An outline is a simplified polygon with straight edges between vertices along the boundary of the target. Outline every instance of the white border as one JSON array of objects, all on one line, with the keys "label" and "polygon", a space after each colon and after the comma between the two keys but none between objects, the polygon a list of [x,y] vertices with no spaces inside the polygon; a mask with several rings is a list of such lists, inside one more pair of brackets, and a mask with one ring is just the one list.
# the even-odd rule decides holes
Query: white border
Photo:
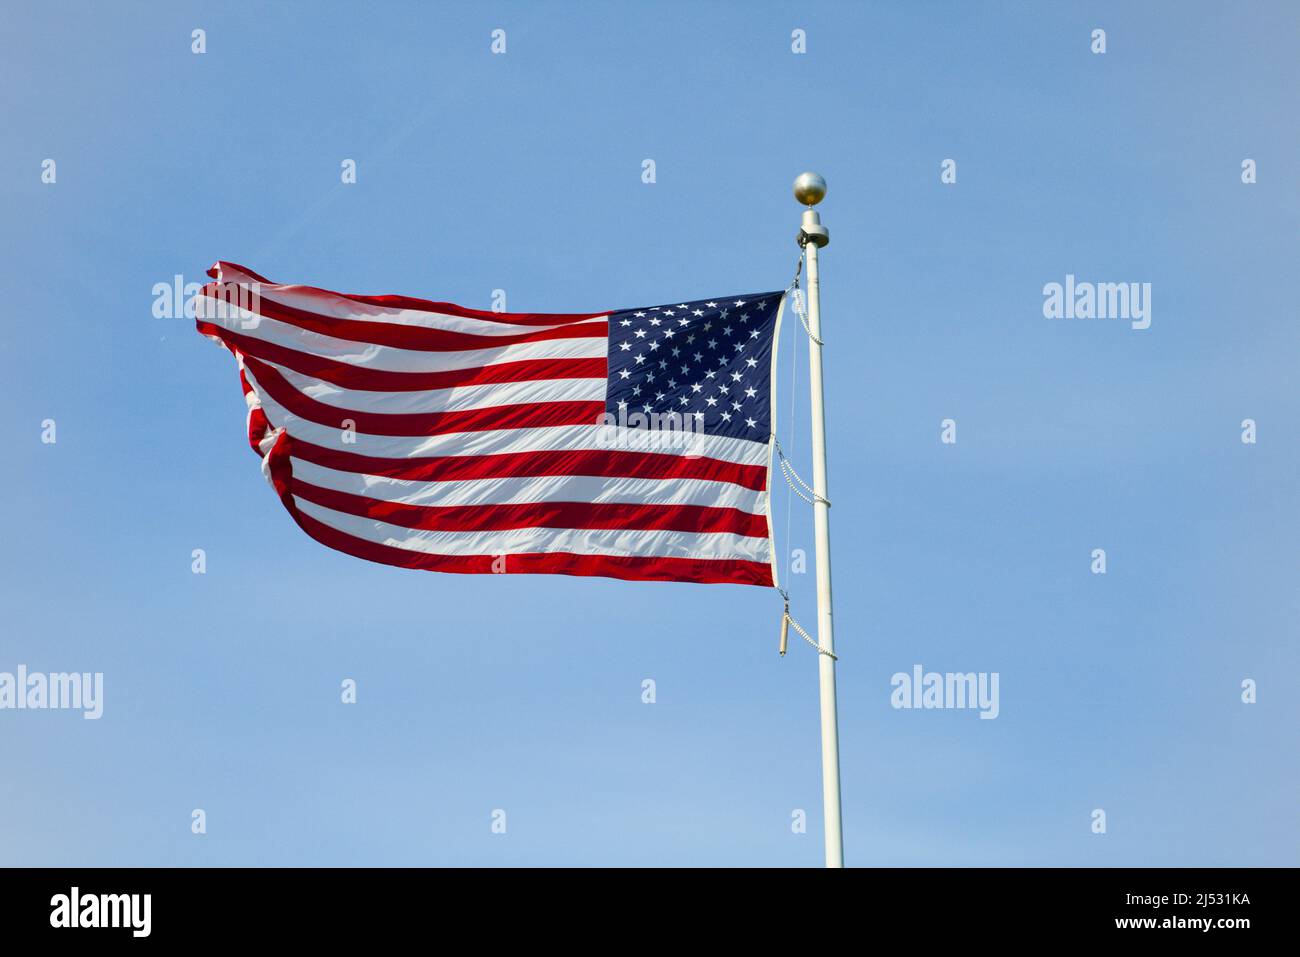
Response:
[{"label": "white border", "polygon": [[778,575],[777,556],[777,548],[775,540],[775,526],[772,511],[772,492],[773,460],[777,435],[777,365],[782,317],[785,303],[789,293],[788,288],[782,295],[778,307],[772,339],[770,379],[769,383],[770,397],[770,433],[768,443],[768,456],[766,509],[769,531],[773,587],[777,589],[781,587]]}]

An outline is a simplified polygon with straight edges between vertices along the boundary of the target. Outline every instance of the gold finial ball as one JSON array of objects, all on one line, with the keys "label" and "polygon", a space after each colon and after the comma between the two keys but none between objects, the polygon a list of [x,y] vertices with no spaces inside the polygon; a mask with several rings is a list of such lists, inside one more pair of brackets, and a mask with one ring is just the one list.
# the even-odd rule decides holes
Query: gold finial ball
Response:
[{"label": "gold finial ball", "polygon": [[820,202],[826,195],[827,187],[825,179],[817,173],[811,172],[804,172],[795,179],[793,186],[793,194],[800,203],[810,207]]}]

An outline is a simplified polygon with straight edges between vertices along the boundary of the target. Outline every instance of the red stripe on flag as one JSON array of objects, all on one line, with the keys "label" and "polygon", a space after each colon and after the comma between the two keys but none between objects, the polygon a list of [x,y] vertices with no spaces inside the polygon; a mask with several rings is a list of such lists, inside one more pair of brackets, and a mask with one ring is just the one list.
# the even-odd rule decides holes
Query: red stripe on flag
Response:
[{"label": "red stripe on flag", "polygon": [[355,430],[369,435],[424,436],[453,433],[578,425],[594,425],[606,411],[602,401],[574,401],[514,404],[456,411],[427,413],[376,413],[350,410],[325,404],[303,394],[290,385],[276,369],[246,355],[245,364],[268,395],[297,417],[342,430],[344,422],[350,420]]},{"label": "red stripe on flag", "polygon": [[338,470],[409,481],[456,481],[482,479],[565,475],[619,478],[690,479],[731,483],[755,491],[764,491],[767,480],[767,467],[744,465],[706,457],[694,458],[668,454],[619,450],[588,450],[540,451],[459,456],[442,456],[399,459],[376,457],[332,449],[295,439],[292,454],[314,464]]},{"label": "red stripe on flag", "polygon": [[241,273],[252,281],[289,290],[297,294],[329,300],[346,299],[350,301],[391,310],[408,310],[455,316],[512,325],[554,325],[577,322],[608,315],[612,310],[581,314],[519,313],[503,313],[471,309],[451,303],[396,295],[368,295],[339,293],[314,287],[297,285],[287,286],[277,284],[238,264],[223,261],[215,264],[206,271],[214,280],[226,273],[225,282],[239,282],[230,273]]},{"label": "red stripe on flag", "polygon": [[514,361],[470,368],[433,372],[404,372],[369,369],[302,352],[246,335],[200,320],[195,324],[201,334],[217,338],[234,351],[280,365],[341,387],[355,390],[404,392],[443,389],[461,386],[529,381],[576,379],[604,379],[607,374],[607,359],[601,358],[540,359]]},{"label": "red stripe on flag", "polygon": [[[348,319],[315,313],[275,301],[259,291],[257,303],[245,305],[252,312],[305,330],[339,339],[418,351],[448,352],[498,348],[518,344],[563,339],[586,338],[605,338],[608,333],[608,323],[597,321],[580,324],[571,324],[510,335],[479,335],[429,327],[379,321]],[[202,288],[202,295],[211,297],[215,302],[221,300],[221,284],[209,283]]]},{"label": "red stripe on flag", "polygon": [[294,477],[290,483],[292,493],[306,500],[333,510],[415,529],[433,531],[490,531],[529,528],[664,530],[700,533],[731,533],[742,536],[767,538],[768,528],[766,516],[747,513],[734,508],[701,506],[616,503],[551,502],[458,506],[423,506],[385,501],[315,486]]}]

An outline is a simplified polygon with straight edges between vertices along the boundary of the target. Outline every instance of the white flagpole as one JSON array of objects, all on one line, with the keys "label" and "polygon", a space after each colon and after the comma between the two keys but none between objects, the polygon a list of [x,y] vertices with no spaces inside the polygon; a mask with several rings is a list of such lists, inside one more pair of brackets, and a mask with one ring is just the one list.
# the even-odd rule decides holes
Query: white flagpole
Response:
[{"label": "white flagpole", "polygon": [[828,868],[843,868],[843,852],[838,730],[834,650],[824,405],[823,395],[818,260],[818,250],[829,243],[829,231],[821,225],[818,213],[811,208],[825,198],[826,181],[817,173],[805,172],[794,181],[794,196],[805,205],[798,242],[805,248],[807,263],[807,312],[809,339],[812,462],[813,474],[818,636],[818,644],[829,654],[819,653],[820,713],[822,751],[825,861]]}]

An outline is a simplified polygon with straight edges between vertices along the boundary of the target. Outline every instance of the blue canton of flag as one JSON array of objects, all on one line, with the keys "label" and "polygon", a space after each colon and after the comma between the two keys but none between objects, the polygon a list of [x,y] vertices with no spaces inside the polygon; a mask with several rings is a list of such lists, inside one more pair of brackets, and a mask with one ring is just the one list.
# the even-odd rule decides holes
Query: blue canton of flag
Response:
[{"label": "blue canton of flag", "polygon": [[[694,417],[694,431],[767,443],[771,432],[771,367],[773,343],[781,291],[653,307],[611,313],[609,321],[607,412],[622,423],[635,413],[664,415],[671,413]],[[639,418],[629,423],[634,428],[641,422]]]}]

